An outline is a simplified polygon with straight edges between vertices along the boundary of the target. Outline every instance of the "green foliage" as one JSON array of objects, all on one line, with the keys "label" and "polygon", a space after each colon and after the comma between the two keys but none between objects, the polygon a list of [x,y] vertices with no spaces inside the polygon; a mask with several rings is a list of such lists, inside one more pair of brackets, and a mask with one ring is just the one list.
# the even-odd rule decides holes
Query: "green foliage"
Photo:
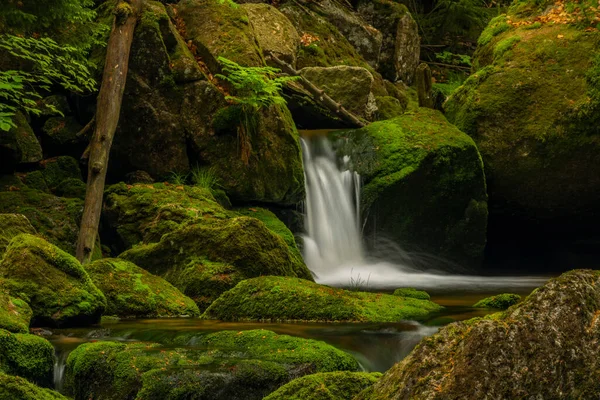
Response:
[{"label": "green foliage", "polygon": [[174,171],[169,174],[169,175],[167,179],[168,182],[177,185],[185,185],[187,182],[189,174],[181,173],[183,172]]},{"label": "green foliage", "polygon": [[197,166],[191,170],[191,178],[193,185],[201,187],[207,189],[212,192],[220,188],[220,182],[219,178],[216,174],[214,168],[201,167]]},{"label": "green foliage", "polygon": [[412,298],[424,300],[430,300],[430,296],[427,292],[419,290],[412,288],[399,288],[394,291],[393,295],[396,296]]},{"label": "green foliage", "polygon": [[239,110],[239,121],[238,137],[240,144],[242,160],[247,163],[249,159],[251,148],[251,137],[258,131],[258,110],[272,106],[282,106],[286,104],[285,99],[280,94],[284,84],[291,80],[295,80],[295,77],[276,77],[280,70],[270,67],[243,67],[236,63],[223,57],[218,58],[224,74],[217,74],[216,77],[227,82],[232,86],[234,94],[226,96],[227,100],[236,105]]},{"label": "green foliage", "polygon": [[[103,44],[102,37],[109,27],[94,23],[95,13],[91,8],[95,2],[91,0],[50,0],[46,1],[12,1],[0,3],[0,30],[4,33],[0,37],[0,49],[3,53],[2,66],[0,73],[0,130],[6,131],[15,126],[12,119],[18,109],[36,114],[41,112],[36,102],[42,97],[40,92],[47,91],[55,85],[76,93],[89,92],[93,91],[96,83],[92,78],[90,65],[87,60],[87,52],[94,46]],[[46,111],[59,112],[56,108],[47,105]]]},{"label": "green foliage", "polygon": [[449,51],[445,51],[435,55],[437,59],[444,63],[454,65],[460,65],[471,66],[471,58],[469,55],[461,54],[455,54]]},{"label": "green foliage", "polygon": [[432,11],[427,15],[421,19],[422,27],[439,37],[442,37],[447,34],[458,36],[466,34],[474,27],[484,28],[486,21],[486,15],[482,9],[483,3],[479,0],[437,0]]}]

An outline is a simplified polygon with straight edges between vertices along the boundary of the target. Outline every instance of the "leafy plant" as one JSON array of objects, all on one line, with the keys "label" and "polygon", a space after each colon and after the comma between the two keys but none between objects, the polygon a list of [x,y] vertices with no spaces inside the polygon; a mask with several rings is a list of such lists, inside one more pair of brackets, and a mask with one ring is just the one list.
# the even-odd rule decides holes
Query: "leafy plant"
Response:
[{"label": "leafy plant", "polygon": [[194,185],[210,190],[212,192],[215,190],[220,188],[220,180],[216,174],[214,168],[210,167],[208,168],[196,167],[191,170],[191,180]]},{"label": "leafy plant", "polygon": [[448,51],[444,51],[440,53],[436,53],[436,58],[442,62],[447,64],[454,65],[458,65],[471,66],[471,58],[469,55],[461,54],[456,54]]},{"label": "leafy plant", "polygon": [[185,174],[180,172],[174,171],[169,174],[168,181],[169,182],[176,185],[184,185],[187,183],[188,177],[189,174]]},{"label": "leafy plant", "polygon": [[238,120],[238,138],[242,160],[248,164],[251,151],[251,137],[257,133],[258,127],[258,112],[262,109],[275,105],[282,106],[286,104],[285,99],[280,94],[284,84],[291,80],[295,80],[295,77],[281,77],[277,75],[281,70],[270,67],[243,67],[233,61],[220,56],[218,59],[222,66],[223,74],[217,74],[216,77],[225,81],[231,85],[233,94],[226,96],[227,100],[237,108],[238,113],[232,113]]},{"label": "leafy plant", "polygon": [[371,274],[368,275],[367,279],[362,279],[360,273],[357,274],[356,279],[353,275],[353,269],[351,269],[351,273],[350,277],[348,290],[355,291],[359,291],[368,289],[369,287],[370,278]]}]

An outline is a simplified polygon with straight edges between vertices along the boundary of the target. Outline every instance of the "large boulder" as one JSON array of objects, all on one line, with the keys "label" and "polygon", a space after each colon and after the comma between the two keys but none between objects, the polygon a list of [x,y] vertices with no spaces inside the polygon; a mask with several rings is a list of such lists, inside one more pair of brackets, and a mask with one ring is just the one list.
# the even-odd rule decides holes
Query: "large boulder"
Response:
[{"label": "large boulder", "polygon": [[[296,377],[316,372],[337,371],[356,371],[359,365],[352,356],[322,342],[276,334],[265,330],[247,331],[225,331],[209,334],[182,334],[167,346],[149,343],[130,344],[110,342],[89,343],[82,345],[72,352],[67,361],[65,376],[66,392],[77,400],[93,398],[97,400],[117,400],[129,398],[157,399],[172,398],[225,400],[234,399],[259,400],[282,385]],[[192,344],[192,348],[179,348],[175,346]]]},{"label": "large boulder", "polygon": [[36,230],[25,216],[20,214],[0,214],[0,259],[1,259],[10,242],[14,237],[24,233],[32,234],[36,234]]},{"label": "large boulder", "polygon": [[338,289],[297,278],[279,277],[272,276],[251,279],[243,281],[214,301],[204,314],[204,318],[223,320],[250,320],[285,321],[289,320],[304,321],[373,322],[397,322],[403,320],[423,320],[433,313],[440,311],[442,307],[430,301],[377,293],[359,292]]},{"label": "large boulder", "polygon": [[93,283],[79,262],[72,256],[40,238],[29,234],[22,234],[12,239],[0,263],[0,277],[4,279],[4,287],[11,296],[18,297],[27,302],[33,311],[32,324],[41,325],[64,326],[89,324],[98,322],[106,306],[106,300],[104,296]]},{"label": "large boulder", "polygon": [[106,298],[107,304],[104,314],[114,316],[143,318],[160,317],[197,316],[201,313],[195,303],[177,289],[160,277],[151,274],[132,263],[118,259],[102,259],[87,265],[85,269],[96,286],[102,291]]},{"label": "large boulder", "polygon": [[378,70],[384,78],[393,82],[400,80],[409,85],[414,82],[415,71],[420,61],[420,40],[417,24],[404,5],[391,0],[369,0],[359,2],[358,9],[359,14],[369,23],[382,32],[383,38]]},{"label": "large boulder", "polygon": [[366,233],[386,237],[395,241],[408,250],[424,252],[459,263],[474,266],[481,262],[486,242],[487,210],[487,199],[485,178],[481,158],[472,139],[447,122],[440,112],[424,108],[420,108],[393,119],[374,123],[362,129],[340,133],[339,152],[351,155],[352,167],[363,176],[364,183],[361,194],[362,214],[367,217]]},{"label": "large boulder", "polygon": [[41,386],[50,387],[53,383],[54,350],[52,345],[45,339],[38,336],[29,334],[11,333],[0,328],[0,374],[3,373],[20,376]]},{"label": "large boulder", "polygon": [[258,208],[235,211],[226,210],[218,203],[207,189],[185,186],[178,186],[159,184],[129,186],[121,184],[108,188],[105,209],[110,230],[120,239],[119,249],[127,249],[133,245],[139,244],[119,256],[156,275],[163,277],[196,302],[202,310],[223,292],[231,288],[243,279],[263,275],[277,275],[294,276],[311,279],[311,275],[303,261],[291,232],[272,213]]},{"label": "large boulder", "polygon": [[296,56],[300,42],[300,38],[296,29],[286,17],[273,6],[266,4],[246,4],[242,7],[246,10],[258,44],[263,52],[273,53],[280,59],[295,67],[296,65]]},{"label": "large boulder", "polygon": [[33,384],[21,377],[0,373],[0,400],[69,400],[66,397],[55,391],[48,389],[39,387]]},{"label": "large boulder", "polygon": [[0,136],[0,171],[9,171],[18,165],[39,162],[42,158],[42,149],[24,114],[18,111],[12,120],[16,127],[11,128],[9,132],[3,132]]},{"label": "large boulder", "polygon": [[433,336],[424,339],[409,356],[386,372],[380,381],[357,397],[361,400],[372,399],[390,400],[411,398],[444,399],[521,398],[594,398],[600,391],[600,355],[597,343],[600,339],[600,271],[579,270],[564,274],[536,290],[522,303],[504,312],[449,325]]},{"label": "large boulder", "polygon": [[381,377],[381,373],[353,372],[334,372],[313,374],[296,379],[283,386],[263,399],[265,400],[303,400],[307,399],[316,400],[342,400],[351,399],[365,389],[373,385]]},{"label": "large boulder", "polygon": [[334,67],[311,67],[303,68],[300,72],[302,76],[321,89],[334,100],[343,106],[349,111],[354,114],[365,119],[372,120],[377,109],[375,97],[372,92],[374,77],[366,68],[345,66],[336,66]]},{"label": "large boulder", "polygon": [[11,297],[4,285],[3,279],[0,283],[0,328],[15,333],[27,333],[29,330],[29,325],[33,312],[27,303],[19,298]]},{"label": "large boulder", "polygon": [[[579,16],[588,15],[598,17],[597,10],[590,5],[580,5],[574,2],[560,3],[519,1],[506,14],[493,19],[481,35],[478,48],[473,59],[475,71],[467,80],[447,101],[444,107],[449,120],[474,139],[482,155],[488,178],[492,213],[502,219],[513,216],[540,221],[558,221],[564,226],[574,221],[589,222],[600,215],[600,159],[598,155],[600,147],[600,34],[597,29],[584,29],[589,22]],[[583,8],[580,14],[565,12],[571,6]],[[557,19],[564,23],[554,23]]]}]

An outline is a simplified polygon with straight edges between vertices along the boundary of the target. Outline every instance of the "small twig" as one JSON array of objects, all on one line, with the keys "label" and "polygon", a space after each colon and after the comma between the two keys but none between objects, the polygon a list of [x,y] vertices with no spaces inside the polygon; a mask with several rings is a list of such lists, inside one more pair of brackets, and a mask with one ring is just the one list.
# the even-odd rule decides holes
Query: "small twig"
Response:
[{"label": "small twig", "polygon": [[76,138],[77,136],[78,138],[84,136],[87,132],[91,130],[95,122],[95,114],[90,121],[76,134]]}]

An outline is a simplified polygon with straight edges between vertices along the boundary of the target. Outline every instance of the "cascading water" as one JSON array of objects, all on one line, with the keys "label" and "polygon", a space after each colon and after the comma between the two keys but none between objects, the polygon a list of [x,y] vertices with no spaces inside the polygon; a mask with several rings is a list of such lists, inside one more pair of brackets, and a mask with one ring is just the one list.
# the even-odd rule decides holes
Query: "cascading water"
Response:
[{"label": "cascading water", "polygon": [[[455,288],[484,289],[508,287],[530,287],[541,283],[544,279],[523,277],[484,277],[422,272],[410,264],[410,258],[404,255],[400,258],[407,261],[401,264],[371,260],[365,253],[361,235],[359,207],[360,201],[360,176],[349,168],[350,160],[347,155],[339,162],[331,143],[324,135],[302,139],[306,188],[304,254],[305,261],[310,270],[316,275],[315,279],[321,283],[339,286],[365,286],[389,288],[407,286],[426,289]],[[398,247],[396,252],[403,252]]]}]

